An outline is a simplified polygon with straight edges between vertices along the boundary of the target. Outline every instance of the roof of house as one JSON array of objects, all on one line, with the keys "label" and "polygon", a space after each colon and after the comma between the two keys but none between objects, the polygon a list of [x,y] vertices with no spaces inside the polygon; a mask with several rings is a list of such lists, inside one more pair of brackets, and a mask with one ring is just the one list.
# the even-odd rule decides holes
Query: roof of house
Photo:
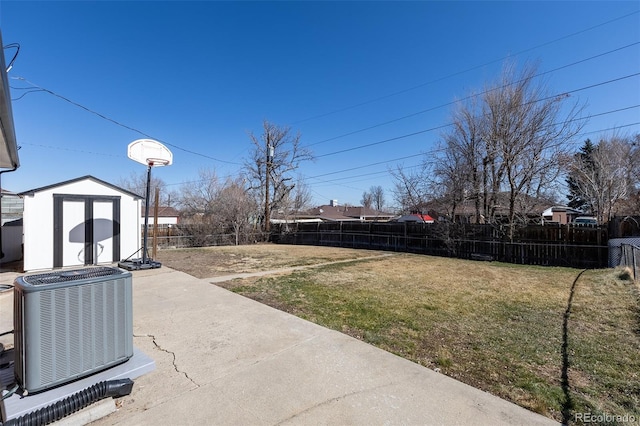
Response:
[{"label": "roof of house", "polygon": [[410,214],[401,216],[394,219],[394,221],[401,222],[415,222],[432,223],[435,221],[432,217],[427,214],[423,214],[413,213],[415,214]]},{"label": "roof of house", "polygon": [[12,191],[10,191],[4,188],[0,188],[0,193],[4,195],[2,196],[10,196],[12,195],[17,196],[18,194]]},{"label": "roof of house", "polygon": [[37,188],[25,191],[18,194],[19,195],[34,195],[35,193],[51,189],[62,186],[71,184],[85,180],[91,180],[95,182],[108,187],[115,190],[128,194],[137,199],[144,198],[137,194],[102,180],[90,175],[86,175],[81,177]]},{"label": "roof of house", "polygon": [[312,209],[305,213],[304,216],[318,217],[324,220],[331,221],[349,221],[372,220],[376,219],[387,220],[393,217],[395,215],[389,213],[381,212],[377,210],[360,206],[352,207],[354,206],[330,205],[323,205]]},{"label": "roof of house", "polygon": [[[178,217],[180,216],[180,212],[176,209],[174,207],[166,206],[158,206],[158,217]],[[154,211],[155,207],[151,205],[150,210],[150,214],[154,214]],[[144,206],[143,205],[141,214],[144,216],[146,211]]]},{"label": "roof of house", "polygon": [[[537,216],[549,206],[552,204],[549,200],[542,198],[538,198],[532,197],[522,193],[516,207],[519,211],[523,209],[522,203],[523,199],[527,207],[526,212]],[[496,195],[496,204],[494,207],[495,215],[506,215],[509,211],[509,192],[502,192]],[[463,216],[473,216],[475,213],[475,199],[466,199],[456,205],[456,214]],[[428,204],[430,210],[445,212],[448,210],[448,202],[437,198]]]},{"label": "roof of house", "polygon": [[545,210],[544,210],[542,214],[543,216],[547,216],[552,215],[553,212],[567,212],[565,213],[570,214],[579,215],[584,213],[580,211],[567,206],[558,205],[554,205],[554,206],[549,207]]}]

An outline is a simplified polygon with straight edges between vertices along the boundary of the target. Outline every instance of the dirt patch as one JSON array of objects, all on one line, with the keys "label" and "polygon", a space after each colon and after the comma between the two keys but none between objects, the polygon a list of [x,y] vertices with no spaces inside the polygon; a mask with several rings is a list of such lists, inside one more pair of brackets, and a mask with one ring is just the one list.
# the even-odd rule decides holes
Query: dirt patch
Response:
[{"label": "dirt patch", "polygon": [[298,266],[311,265],[336,261],[355,260],[367,257],[384,254],[384,252],[347,249],[327,247],[278,245],[274,244],[257,244],[257,245],[212,247],[204,248],[180,249],[165,249],[159,250],[156,259],[166,266],[189,274],[197,278],[206,278],[241,273],[250,273]]}]

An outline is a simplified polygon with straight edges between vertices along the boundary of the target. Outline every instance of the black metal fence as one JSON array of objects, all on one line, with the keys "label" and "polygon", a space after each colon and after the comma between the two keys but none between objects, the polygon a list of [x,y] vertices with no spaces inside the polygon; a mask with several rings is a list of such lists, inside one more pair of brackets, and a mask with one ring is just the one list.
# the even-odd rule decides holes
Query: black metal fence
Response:
[{"label": "black metal fence", "polygon": [[512,241],[506,238],[507,227],[470,224],[445,224],[394,223],[374,222],[366,223],[334,222],[336,223],[289,224],[286,231],[283,227],[279,233],[272,235],[273,240],[280,243],[343,247],[348,248],[373,249],[415,253],[471,259],[490,260],[523,264],[588,268],[606,267],[608,262],[607,227],[554,225],[548,226],[529,226],[518,229]]}]

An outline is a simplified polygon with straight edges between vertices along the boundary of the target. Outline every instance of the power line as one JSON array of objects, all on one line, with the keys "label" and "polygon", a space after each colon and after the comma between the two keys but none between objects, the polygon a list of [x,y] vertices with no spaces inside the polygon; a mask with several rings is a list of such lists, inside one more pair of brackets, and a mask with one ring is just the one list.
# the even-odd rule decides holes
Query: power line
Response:
[{"label": "power line", "polygon": [[102,157],[107,156],[121,158],[127,158],[123,155],[112,154],[106,153],[101,153],[83,150],[63,147],[40,144],[27,143],[21,142],[20,145],[23,146],[31,146],[50,149],[57,150],[82,153],[87,154],[100,156]]},{"label": "power line", "polygon": [[[377,165],[390,163],[410,158],[435,154],[444,150],[444,148],[436,148],[419,153],[378,162],[366,164],[361,166],[358,166],[313,176],[308,176],[307,178],[312,179],[346,172],[371,167]],[[586,117],[582,117],[566,121],[569,122],[578,121],[619,112],[636,108],[640,108],[640,104],[635,105],[590,115]],[[595,133],[600,133],[617,129],[629,127],[640,124],[640,122],[637,122],[604,129],[581,133],[575,136],[576,138]]]},{"label": "power line", "polygon": [[[24,88],[16,87],[17,90],[27,90],[21,96],[13,100],[19,100],[27,94],[42,91],[48,93],[101,118],[126,129],[136,132],[143,136],[161,141],[167,145],[185,152],[227,164],[238,165],[243,165],[239,163],[223,160],[204,154],[184,148],[180,146],[163,141],[133,127],[124,124],[107,116],[69,99],[51,90],[42,87],[22,77],[12,77],[12,78],[26,82],[35,88]],[[306,146],[312,146],[358,133],[408,118],[469,99],[501,88],[495,88],[460,99],[381,123],[308,145]],[[318,158],[348,152],[397,140],[440,129],[452,125],[452,123],[443,125],[399,136],[368,144],[336,151],[316,156]],[[635,42],[628,45],[615,49],[550,70],[535,75],[531,78],[537,77],[557,71],[599,57],[640,44],[640,42]],[[617,79],[563,93],[572,93],[612,82],[620,79]],[[629,76],[620,78],[622,79],[637,75],[636,73]],[[516,82],[510,84],[516,84]]]},{"label": "power line", "polygon": [[[400,121],[433,111],[472,99],[476,97],[520,83],[523,80],[519,80],[500,87],[493,88],[442,104],[422,110],[403,116],[346,133],[306,145],[309,147],[321,144],[339,139]],[[577,61],[549,70],[534,75],[529,78],[536,78],[573,66],[616,52],[638,45],[639,41],[602,53]]]},{"label": "power line", "polygon": [[22,77],[13,77],[11,78],[25,82],[38,89],[25,92],[19,99],[25,96],[26,94],[36,92],[43,91],[65,101],[86,111],[114,124],[139,134],[147,138],[154,139],[176,149],[222,163],[236,165],[242,165],[239,163],[223,160],[191,150],[182,147],[162,140],[162,139],[154,137],[140,130],[122,123],[105,115],[76,102],[53,91],[42,87]]},{"label": "power line", "polygon": [[5,71],[5,72],[9,72],[12,68],[15,61],[19,54],[20,48],[20,44],[18,43],[10,43],[10,44],[3,46],[3,49],[13,48],[17,49],[14,55],[10,61],[9,62]]},{"label": "power line", "polygon": [[445,80],[454,77],[473,71],[477,70],[490,65],[501,62],[511,57],[516,57],[520,55],[552,44],[598,28],[618,21],[639,13],[640,11],[638,10],[633,12],[620,16],[604,22],[541,44],[519,51],[514,54],[497,59],[460,71],[405,89],[356,104],[342,108],[326,113],[321,114],[293,122],[293,125],[313,120],[335,114],[359,107],[418,89],[428,85],[434,84]]},{"label": "power line", "polygon": [[[379,141],[331,152],[316,156],[316,158],[320,158],[352,151],[386,143],[418,135],[419,134],[426,133],[453,125],[454,123],[449,123],[427,129],[422,130]],[[555,95],[533,101],[534,102],[539,102],[570,94],[619,81],[640,75],[640,72],[633,74],[586,86],[581,88],[559,93]]]}]

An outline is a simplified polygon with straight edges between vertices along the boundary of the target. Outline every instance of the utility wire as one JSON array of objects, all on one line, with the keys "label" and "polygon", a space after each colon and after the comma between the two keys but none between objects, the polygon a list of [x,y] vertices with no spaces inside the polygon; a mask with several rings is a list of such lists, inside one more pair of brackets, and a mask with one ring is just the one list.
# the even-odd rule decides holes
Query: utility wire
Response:
[{"label": "utility wire", "polygon": [[137,133],[147,138],[154,139],[167,145],[182,151],[195,155],[226,164],[242,165],[239,163],[223,160],[175,145],[154,137],[140,130],[122,123],[107,116],[69,99],[50,90],[33,83],[22,77],[11,77],[15,79],[23,81],[38,89],[39,90],[33,90],[22,95],[21,98],[28,93],[31,93],[37,91],[43,91],[52,95],[99,117],[116,125]]},{"label": "utility wire", "polygon": [[[379,175],[389,175],[392,173],[389,169],[381,171],[368,173],[326,180],[320,179],[316,176],[310,176],[305,178],[310,179],[315,179],[319,181],[316,185],[321,184],[332,184],[340,182],[345,183],[349,183],[358,182],[364,180],[352,181],[350,179],[368,176]],[[640,122],[636,122],[623,125],[602,129],[581,133],[575,137],[583,137],[592,134],[599,133],[603,133],[611,131],[615,131],[623,128],[640,125]],[[364,168],[380,164],[378,163],[371,164],[359,167],[328,173],[331,174],[336,174],[347,171]],[[435,149],[433,150],[404,158],[408,158],[423,155],[435,154],[437,151],[441,151],[443,149]],[[421,164],[416,164],[418,165],[409,166],[405,169],[411,169],[424,166]],[[388,160],[388,162],[398,161],[398,159]],[[317,175],[321,177],[325,175]]]},{"label": "utility wire", "polygon": [[[366,131],[394,123],[439,109],[457,104],[510,86],[515,85],[525,80],[521,79],[502,86],[493,88],[442,104],[422,110],[403,116],[346,133],[306,145],[309,147],[321,144],[339,139]],[[549,70],[536,74],[530,77],[531,79],[536,78],[576,65],[628,48],[638,45],[639,41],[606,52],[577,61]]]},{"label": "utility wire", "polygon": [[23,146],[31,146],[49,149],[66,151],[94,155],[100,156],[102,157],[107,156],[121,158],[128,158],[123,155],[104,153],[100,153],[96,152],[77,149],[55,146],[40,144],[27,143],[21,142],[20,145]]},{"label": "utility wire", "polygon": [[[361,188],[354,188],[345,184],[347,180],[355,178],[370,176],[391,174],[388,168],[385,170],[332,179],[320,179],[321,177],[338,174],[370,167],[377,165],[390,163],[416,157],[432,155],[442,152],[445,148],[436,148],[419,153],[387,160],[382,162],[371,163],[360,166],[339,170],[318,175],[310,176],[301,175],[301,178],[318,180],[317,184],[334,184],[356,190],[361,190]],[[578,138],[597,133],[603,133],[633,126],[640,125],[640,122],[635,122],[618,126],[581,133],[575,136]],[[582,119],[586,119],[640,107],[640,103],[638,105],[622,108],[615,110],[594,114]],[[206,179],[164,184],[167,186],[193,184],[201,183],[207,181]],[[406,167],[406,169],[418,168],[423,166],[421,163],[416,165]],[[225,177],[230,178],[239,176],[239,174],[234,175],[228,175]],[[323,195],[318,193],[311,188],[309,189],[319,195]]]},{"label": "utility wire", "polygon": [[17,49],[13,57],[9,62],[6,69],[6,72],[9,72],[12,68],[15,61],[19,53],[20,49],[20,44],[18,43],[13,43],[3,46],[3,49],[13,48]]},{"label": "utility wire", "polygon": [[[30,84],[33,88],[26,88],[16,87],[17,90],[27,90],[20,97],[13,100],[19,100],[29,93],[39,92],[43,91],[72,104],[84,110],[121,127],[135,132],[148,138],[159,140],[167,145],[182,151],[223,163],[237,165],[241,165],[240,163],[223,160],[200,153],[163,141],[137,129],[119,122],[107,116],[69,99],[50,90],[37,85],[22,77],[11,77]],[[517,81],[501,87],[495,88],[454,101],[381,123],[311,144],[307,145],[308,147],[334,140],[395,122],[463,101],[492,91],[499,90],[510,85],[516,84],[520,81]],[[372,143],[355,147],[332,152],[316,156],[318,158],[348,152],[397,140],[440,129],[452,125],[453,123],[443,125]],[[618,51],[640,44],[640,42],[637,42],[615,49],[550,70],[535,75],[530,78],[534,78],[547,74]],[[596,85],[564,93],[571,93],[593,87],[598,86]],[[16,47],[12,44],[4,47]],[[599,84],[606,84],[606,82]]]},{"label": "utility wire", "polygon": [[297,121],[292,123],[293,125],[339,113],[362,106],[402,94],[433,84],[473,71],[480,69],[486,66],[501,62],[511,57],[516,57],[522,54],[538,49],[592,30],[618,21],[639,13],[640,9],[604,22],[541,44],[519,51],[514,54],[497,59],[460,71],[405,89],[382,96],[366,101],[329,112],[321,114]]},{"label": "utility wire", "polygon": [[[320,158],[352,151],[386,143],[414,136],[454,125],[455,123],[451,122],[442,125],[426,129],[379,141],[356,146],[315,156],[315,158]],[[582,91],[634,77],[640,75],[640,72],[617,78],[568,91],[559,93],[555,95],[533,101],[531,102],[539,102]]]},{"label": "utility wire", "polygon": [[[599,133],[601,134],[606,132],[619,130],[623,128],[640,125],[640,122],[633,122],[635,123],[630,123],[613,127],[586,132],[576,135],[576,138],[583,137],[592,134]],[[387,170],[345,177],[328,180],[319,180],[323,183],[330,183],[336,181],[343,181],[354,178],[382,174],[389,174],[391,173],[387,168]],[[417,155],[405,157],[407,158],[421,155],[428,155],[437,153],[438,151],[442,151],[442,149],[434,149]],[[422,164],[419,164],[407,167],[407,169],[422,167]],[[379,164],[375,163],[355,168],[355,169],[363,168]],[[310,179],[315,179],[316,176],[306,177]],[[398,159],[389,160],[390,163]],[[335,174],[340,172],[334,172],[330,174]]]},{"label": "utility wire", "polygon": [[[154,138],[153,137],[139,130],[121,123],[69,99],[50,90],[37,85],[29,81],[22,77],[12,77],[15,79],[24,81],[33,86],[35,88],[15,88],[21,90],[28,90],[19,99],[29,93],[39,91],[43,91],[70,103],[117,125],[133,131],[150,138]],[[367,144],[328,153],[315,157],[319,158],[344,153],[410,137],[447,127],[452,125],[452,123],[442,125]],[[537,77],[546,74],[617,51],[639,44],[640,42],[636,42],[631,44],[597,55],[538,74],[532,77]],[[569,91],[543,99],[537,101],[545,100],[562,95],[566,95],[639,75],[640,73],[630,74],[630,75],[598,83]],[[222,160],[203,154],[183,148],[174,144],[164,142],[165,144],[186,152],[228,164],[241,165],[238,163]],[[425,110],[407,116],[374,126],[330,139],[332,140],[405,118],[419,114],[429,110]],[[350,171],[361,168],[374,166],[382,163],[373,163],[368,165],[352,168],[311,177],[311,178]],[[385,163],[418,156],[425,154],[423,153],[386,161]],[[55,147],[32,144],[25,144],[30,145],[56,149]],[[100,155],[105,155],[91,152],[76,150],[78,152]],[[451,102],[440,106],[431,108],[430,110],[455,103]],[[610,112],[617,112],[625,109],[637,107],[637,106],[616,110]],[[606,114],[606,113],[591,115],[590,117]],[[329,140],[325,140],[311,145],[315,145]],[[70,148],[65,150],[73,151]]]},{"label": "utility wire", "polygon": [[[444,150],[444,148],[435,148],[430,150],[423,152],[402,157],[363,165],[317,175],[306,177],[311,179],[337,174],[369,167],[382,164],[386,164],[410,158],[435,154]],[[587,120],[596,117],[616,113],[636,108],[640,108],[640,104],[635,105],[590,115],[585,117],[581,117],[565,121],[568,122]],[[576,135],[576,137],[579,137],[594,133],[598,133],[615,129],[628,127],[636,125],[640,123],[632,123],[618,126],[611,128],[587,132]]]}]

